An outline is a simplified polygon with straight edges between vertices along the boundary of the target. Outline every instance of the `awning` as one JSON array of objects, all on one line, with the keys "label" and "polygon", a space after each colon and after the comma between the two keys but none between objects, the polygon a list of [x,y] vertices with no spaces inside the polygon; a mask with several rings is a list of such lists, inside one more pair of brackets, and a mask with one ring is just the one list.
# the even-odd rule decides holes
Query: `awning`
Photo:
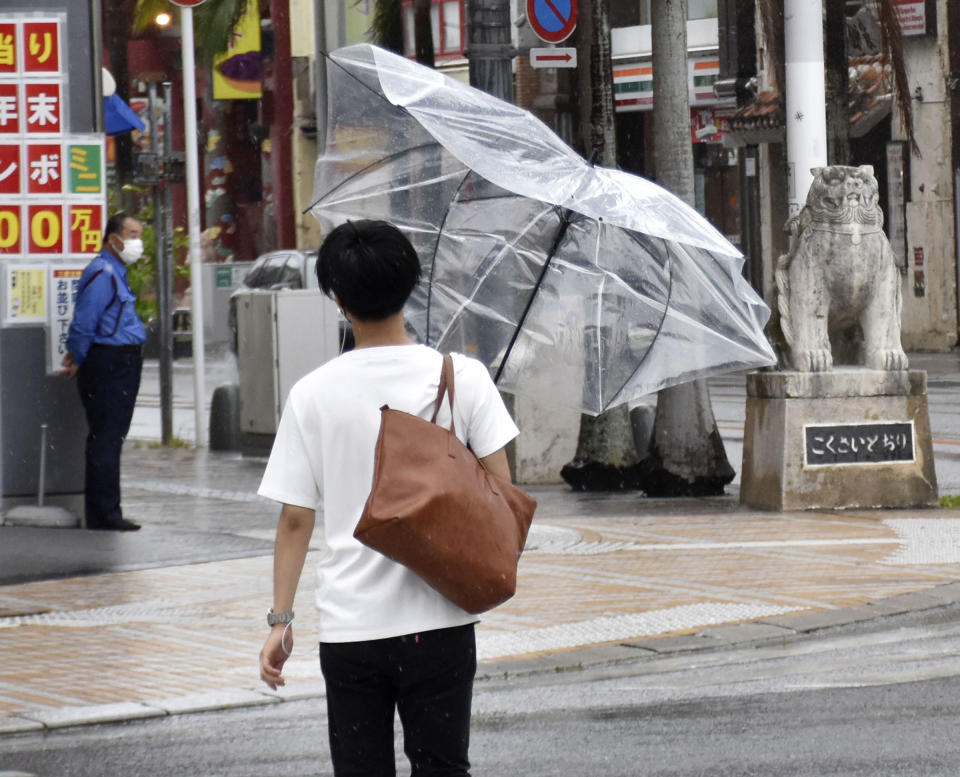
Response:
[{"label": "awning", "polygon": [[[849,58],[848,98],[849,136],[854,139],[864,136],[891,112],[893,103],[892,80],[892,68],[878,55]],[[783,142],[785,137],[785,115],[779,89],[762,90],[750,103],[738,109],[730,118],[730,132],[725,139],[725,145],[740,145]]]},{"label": "awning", "polygon": [[116,135],[129,132],[135,129],[141,132],[145,130],[145,125],[136,113],[118,95],[114,94],[104,99],[104,114],[106,135]]}]

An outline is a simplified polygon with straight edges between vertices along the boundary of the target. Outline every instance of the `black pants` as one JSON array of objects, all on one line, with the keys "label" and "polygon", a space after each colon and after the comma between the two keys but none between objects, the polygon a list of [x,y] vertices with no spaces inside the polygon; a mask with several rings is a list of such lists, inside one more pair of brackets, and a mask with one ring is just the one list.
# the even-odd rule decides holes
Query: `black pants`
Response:
[{"label": "black pants", "polygon": [[93,345],[77,373],[78,388],[88,423],[85,456],[85,514],[87,527],[106,526],[122,519],[120,504],[120,459],[122,445],[130,426],[141,377],[142,357],[137,347],[117,347]]},{"label": "black pants", "polygon": [[404,751],[411,763],[411,777],[461,777],[469,775],[468,750],[472,685],[476,670],[476,654],[474,625],[462,626],[385,639],[345,643],[320,643],[320,660],[326,688],[331,753],[335,777],[393,777],[396,773],[393,739],[394,709],[398,711],[404,734]]}]

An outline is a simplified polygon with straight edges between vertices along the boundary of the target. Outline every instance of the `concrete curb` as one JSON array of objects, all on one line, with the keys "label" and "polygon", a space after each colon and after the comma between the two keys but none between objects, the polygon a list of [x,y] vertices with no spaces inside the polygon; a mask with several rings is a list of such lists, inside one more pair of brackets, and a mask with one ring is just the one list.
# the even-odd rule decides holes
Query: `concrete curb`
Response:
[{"label": "concrete curb", "polygon": [[[552,673],[574,672],[633,661],[648,660],[674,654],[717,651],[733,647],[762,646],[781,643],[832,628],[907,613],[934,609],[960,602],[959,582],[945,584],[923,591],[904,594],[848,608],[799,613],[739,623],[719,624],[691,634],[654,637],[634,642],[590,646],[526,658],[484,660],[478,668],[477,681],[481,682]],[[231,688],[152,700],[28,711],[0,718],[0,736],[72,727],[250,707],[326,697],[324,683],[320,679],[275,692],[249,688]]]}]

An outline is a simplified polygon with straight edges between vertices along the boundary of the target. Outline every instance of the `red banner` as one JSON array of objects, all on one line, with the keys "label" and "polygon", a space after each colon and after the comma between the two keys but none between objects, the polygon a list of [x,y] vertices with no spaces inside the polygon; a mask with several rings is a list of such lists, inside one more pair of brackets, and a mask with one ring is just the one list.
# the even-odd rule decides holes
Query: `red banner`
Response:
[{"label": "red banner", "polygon": [[0,255],[20,255],[22,251],[21,209],[19,205],[9,204],[0,204]]},{"label": "red banner", "polygon": [[62,206],[58,204],[39,204],[28,206],[27,210],[29,226],[28,247],[28,254],[39,255],[63,254],[63,238]]},{"label": "red banner", "polygon": [[60,69],[60,55],[59,26],[56,21],[48,21],[36,22],[24,21],[23,26],[23,48],[24,72],[30,74],[58,73]]},{"label": "red banner", "polygon": [[24,122],[26,134],[60,134],[62,130],[62,108],[61,87],[59,83],[48,82],[38,83],[26,82],[24,86],[24,107],[25,113]]},{"label": "red banner", "polygon": [[18,47],[17,28],[16,24],[10,23],[0,23],[0,75],[13,75],[17,73],[17,59]]},{"label": "red banner", "polygon": [[70,205],[68,218],[69,238],[69,249],[72,254],[91,254],[100,250],[104,225],[102,204],[96,204],[86,204]]},{"label": "red banner", "polygon": [[20,145],[0,145],[0,195],[17,195],[21,193],[21,176],[22,166]]},{"label": "red banner", "polygon": [[17,84],[9,82],[0,82],[0,134],[19,134],[21,130],[21,107],[19,101]]},{"label": "red banner", "polygon": [[26,149],[28,177],[27,184],[27,193],[32,194],[60,194],[63,190],[63,177],[62,150],[60,144],[28,144]]}]

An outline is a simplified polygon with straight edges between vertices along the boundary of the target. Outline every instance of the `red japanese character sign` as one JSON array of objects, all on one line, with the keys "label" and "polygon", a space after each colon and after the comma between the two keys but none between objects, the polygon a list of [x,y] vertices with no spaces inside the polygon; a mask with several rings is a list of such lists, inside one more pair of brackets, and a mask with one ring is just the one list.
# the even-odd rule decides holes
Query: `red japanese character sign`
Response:
[{"label": "red japanese character sign", "polygon": [[36,22],[24,21],[23,26],[23,51],[24,73],[37,74],[46,73],[55,74],[60,72],[60,53],[59,24],[55,21],[40,21]]},{"label": "red japanese character sign", "polygon": [[95,253],[100,250],[103,227],[103,204],[70,204],[69,209],[68,223],[69,233],[69,248],[71,254],[86,254]]},{"label": "red japanese character sign", "polygon": [[9,82],[0,82],[0,136],[21,133],[21,107],[19,101],[17,84]]},{"label": "red japanese character sign", "polygon": [[0,195],[17,195],[21,193],[21,172],[22,168],[21,155],[21,147],[17,144],[0,144]]},{"label": "red japanese character sign", "polygon": [[28,82],[24,86],[24,126],[27,134],[59,134],[62,130],[62,101],[60,84],[51,82],[35,83]]},{"label": "red japanese character sign", "polygon": [[18,48],[17,29],[16,25],[12,23],[0,23],[0,75],[13,75],[17,73],[17,52]]},{"label": "red japanese character sign", "polygon": [[27,167],[27,194],[59,194],[63,191],[62,158],[62,152],[60,144],[31,144],[26,147]]},{"label": "red japanese character sign", "polygon": [[58,204],[39,204],[27,206],[27,211],[29,226],[28,253],[36,255],[63,254],[63,236],[62,207]]},{"label": "red japanese character sign", "polygon": [[0,255],[18,255],[22,253],[21,209],[19,205],[3,203],[0,206]]}]

